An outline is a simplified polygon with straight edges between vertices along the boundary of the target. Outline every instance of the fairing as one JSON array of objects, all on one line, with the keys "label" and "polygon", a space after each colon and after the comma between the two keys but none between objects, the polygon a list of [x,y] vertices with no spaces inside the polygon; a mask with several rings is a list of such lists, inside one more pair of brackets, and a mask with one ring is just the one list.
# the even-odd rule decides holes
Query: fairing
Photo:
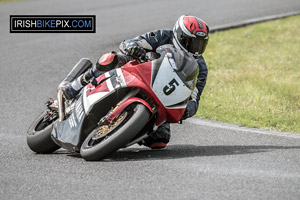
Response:
[{"label": "fairing", "polygon": [[81,133],[81,130],[84,123],[83,122],[85,118],[86,120],[86,115],[83,109],[82,95],[80,98],[76,101],[72,114],[65,120],[54,125],[51,135],[52,139],[60,146],[71,151],[79,151],[79,147],[78,144],[81,144],[82,140],[84,139]]},{"label": "fairing", "polygon": [[[85,112],[83,103],[84,95],[84,90],[77,101],[76,100],[75,106],[70,116],[66,120],[57,123],[54,127],[52,131],[52,137],[55,142],[60,146],[70,151],[74,151],[78,152],[83,141],[90,132],[95,128],[96,128],[97,124],[102,117],[108,113],[110,109],[116,105],[125,95],[128,91],[127,88],[123,88],[117,91],[113,91],[108,95],[107,95],[101,99],[101,102],[94,103],[92,110],[88,113]],[[82,106],[76,106],[80,104]]]}]

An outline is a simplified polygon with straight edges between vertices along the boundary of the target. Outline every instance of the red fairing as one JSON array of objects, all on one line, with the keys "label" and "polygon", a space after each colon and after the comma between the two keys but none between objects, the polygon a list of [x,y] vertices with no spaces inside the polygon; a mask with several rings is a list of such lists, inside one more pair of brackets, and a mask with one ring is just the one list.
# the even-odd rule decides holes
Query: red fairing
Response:
[{"label": "red fairing", "polygon": [[[130,62],[125,65],[124,64],[124,68],[122,68],[123,74],[125,70],[126,71],[132,74],[127,74],[130,76],[135,74],[135,71],[139,77],[136,76],[136,78],[137,78],[141,77],[146,84],[147,82],[147,87],[150,87],[151,89],[151,80],[152,66],[152,62],[148,62],[140,64],[136,61],[132,61],[134,62]],[[126,76],[124,76],[126,81],[127,82],[129,81],[127,80],[126,80]],[[134,67],[134,68],[131,67],[135,66]]]},{"label": "red fairing", "polygon": [[[93,94],[103,92],[109,92],[109,90],[106,82],[105,81],[95,88],[92,84],[89,84],[87,87],[86,97],[87,97]],[[105,74],[104,74],[103,74],[97,78],[97,82],[99,82],[107,77],[105,77]]]},{"label": "red fairing", "polygon": [[179,109],[180,108],[176,109],[166,109],[167,111],[167,120],[168,118],[167,122],[173,123],[177,123],[179,120],[180,122],[180,120],[183,115],[185,111],[185,107],[184,109]]},{"label": "red fairing", "polygon": [[169,109],[165,107],[157,97],[153,91],[152,89],[151,80],[152,66],[152,62],[148,62],[140,64],[138,62],[134,61],[134,62],[127,63],[122,69],[123,74],[127,85],[129,87],[137,87],[142,89],[152,100],[156,107],[159,114],[158,113],[158,118],[156,122],[156,125],[160,126],[159,125],[165,122],[173,123],[177,123],[181,118],[185,110],[186,109]]},{"label": "red fairing", "polygon": [[151,86],[151,78],[152,66],[152,62],[148,62],[140,64],[138,62],[134,61],[135,62],[130,62],[125,65],[122,69],[123,74],[127,85],[129,87],[138,87],[148,92],[152,92],[152,94],[154,94],[152,91]]},{"label": "red fairing", "polygon": [[112,122],[126,107],[133,103],[138,102],[139,102],[145,105],[152,114],[153,114],[153,113],[152,109],[148,103],[142,99],[136,97],[132,97],[128,99],[124,102],[118,107],[116,108],[112,114],[108,116],[108,122]]},{"label": "red fairing", "polygon": [[199,19],[198,21],[195,17],[189,16],[185,16],[184,19],[184,23],[187,29],[193,34],[195,34],[197,32],[206,32],[204,33],[208,34],[208,32],[206,24],[203,20]]},{"label": "red fairing", "polygon": [[[177,123],[181,118],[185,110],[181,108],[176,109],[174,108],[166,108],[158,98],[152,89],[151,77],[152,75],[152,62],[138,63],[137,61],[133,61],[128,63],[121,68],[122,74],[120,77],[123,76],[126,83],[126,87],[132,87],[139,88],[150,97],[155,106],[158,113],[158,117],[155,124],[158,126],[165,122],[173,123]],[[88,85],[86,95],[87,97],[93,94],[104,92],[111,92],[107,85],[107,81],[104,81],[103,80],[107,78],[104,73],[96,79],[98,83],[103,81],[99,86],[95,87],[91,84]],[[136,97],[132,97],[127,100],[120,105],[109,117],[109,121],[113,120],[119,113],[132,103],[137,102],[144,104],[151,112],[153,112],[151,106],[144,100]]]}]

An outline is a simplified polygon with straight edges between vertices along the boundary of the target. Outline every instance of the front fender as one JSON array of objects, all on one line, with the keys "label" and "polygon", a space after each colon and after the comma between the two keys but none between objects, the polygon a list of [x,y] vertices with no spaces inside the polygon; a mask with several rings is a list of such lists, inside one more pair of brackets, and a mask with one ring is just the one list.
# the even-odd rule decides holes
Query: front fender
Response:
[{"label": "front fender", "polygon": [[141,103],[146,106],[151,114],[152,117],[153,111],[150,105],[144,100],[140,98],[136,97],[131,97],[126,100],[120,105],[114,109],[112,113],[107,117],[107,120],[110,124],[125,108],[134,103]]}]

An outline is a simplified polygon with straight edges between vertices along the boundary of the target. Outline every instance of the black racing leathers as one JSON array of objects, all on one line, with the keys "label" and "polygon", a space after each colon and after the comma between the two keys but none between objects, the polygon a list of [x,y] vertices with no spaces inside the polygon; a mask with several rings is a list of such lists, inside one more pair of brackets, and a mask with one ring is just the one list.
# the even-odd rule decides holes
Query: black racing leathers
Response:
[{"label": "black racing leathers", "polygon": [[[155,51],[158,47],[163,45],[166,44],[173,44],[173,31],[171,30],[155,30],[151,32],[148,32],[133,39],[125,40],[121,45],[125,46],[125,48],[127,48],[131,46],[135,46],[137,45],[149,51]],[[191,117],[192,116],[197,112],[199,104],[200,97],[204,88],[206,84],[206,82],[208,71],[206,63],[203,57],[201,56],[197,61],[199,68],[199,72],[197,81],[196,86],[194,90],[190,100],[187,105],[187,111],[188,109],[187,117]]]}]

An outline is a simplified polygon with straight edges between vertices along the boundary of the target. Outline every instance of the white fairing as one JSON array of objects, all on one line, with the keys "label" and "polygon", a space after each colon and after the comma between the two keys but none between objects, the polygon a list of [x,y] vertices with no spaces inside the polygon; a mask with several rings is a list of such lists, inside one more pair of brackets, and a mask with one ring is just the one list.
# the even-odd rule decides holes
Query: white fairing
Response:
[{"label": "white fairing", "polygon": [[[100,92],[94,93],[88,96],[86,94],[87,90],[88,90],[86,86],[84,89],[83,94],[83,101],[85,113],[87,113],[88,114],[92,108],[93,105],[100,101],[104,98],[108,96],[112,92],[116,90],[116,88],[115,87],[123,87],[121,88],[127,87],[122,70],[119,68],[116,69],[117,76],[115,80],[118,84],[119,85],[114,87],[112,83],[111,79],[108,79],[105,81],[107,85],[109,92]],[[105,72],[105,77],[109,78],[111,76],[108,71],[106,74]],[[88,88],[93,90],[95,88]]]},{"label": "white fairing", "polygon": [[[165,56],[159,69],[158,73],[152,86],[153,91],[160,100],[165,107],[167,107],[178,104],[182,102],[188,98],[191,94],[192,92],[182,81],[173,68],[176,68],[176,66],[171,66],[176,64],[173,62],[170,63],[167,56]],[[185,108],[185,105],[181,107]],[[172,90],[171,94],[169,92]]]},{"label": "white fairing", "polygon": [[[86,95],[83,95],[83,98],[84,110],[87,115],[90,111],[91,105],[95,104],[97,102],[101,99],[102,99],[107,96],[110,92],[98,92],[100,93],[96,93],[91,95],[87,97],[86,96]],[[83,94],[87,94],[86,93],[87,88],[85,87],[83,92],[85,93]]]}]

